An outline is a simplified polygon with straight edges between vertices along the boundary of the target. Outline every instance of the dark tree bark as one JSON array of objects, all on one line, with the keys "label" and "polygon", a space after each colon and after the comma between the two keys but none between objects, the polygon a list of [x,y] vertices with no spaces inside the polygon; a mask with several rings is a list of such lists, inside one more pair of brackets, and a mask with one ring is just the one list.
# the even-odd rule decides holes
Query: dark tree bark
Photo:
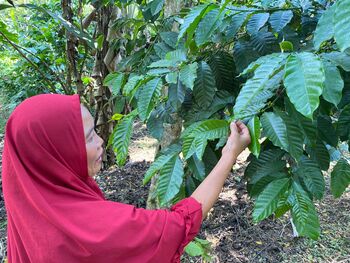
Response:
[{"label": "dark tree bark", "polygon": [[[78,71],[77,62],[78,55],[77,48],[79,43],[77,38],[71,33],[66,30],[66,35],[67,41],[66,45],[67,65],[68,68],[67,73],[67,86],[72,87],[73,80],[77,88],[77,92],[80,96],[84,96],[84,87],[79,70]],[[73,18],[74,16],[72,8],[72,0],[61,0],[61,4],[63,12],[62,15],[65,20],[73,24]]]}]

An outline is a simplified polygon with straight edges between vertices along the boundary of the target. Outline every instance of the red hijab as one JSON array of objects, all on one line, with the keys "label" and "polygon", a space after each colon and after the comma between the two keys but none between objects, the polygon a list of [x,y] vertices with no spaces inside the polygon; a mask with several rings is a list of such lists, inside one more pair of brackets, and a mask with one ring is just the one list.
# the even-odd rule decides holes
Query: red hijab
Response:
[{"label": "red hijab", "polygon": [[126,262],[138,263],[149,262],[178,262],[184,246],[195,236],[199,229],[201,221],[201,206],[192,198],[187,198],[175,206],[170,210],[152,210],[138,209],[130,205],[105,200],[103,194],[93,179],[88,176],[85,140],[79,99],[78,95],[41,94],[27,99],[18,106],[11,115],[6,125],[2,172],[4,197],[8,220],[8,263],[22,263],[26,262],[47,263],[101,262],[105,263]]}]

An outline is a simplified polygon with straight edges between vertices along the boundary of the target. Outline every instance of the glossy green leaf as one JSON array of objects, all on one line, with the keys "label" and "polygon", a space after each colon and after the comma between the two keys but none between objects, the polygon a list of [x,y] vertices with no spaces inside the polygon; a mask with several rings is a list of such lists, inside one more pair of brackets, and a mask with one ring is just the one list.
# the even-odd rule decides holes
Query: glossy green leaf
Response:
[{"label": "glossy green leaf", "polygon": [[303,149],[304,135],[298,124],[292,116],[286,112],[280,111],[275,110],[275,111],[282,119],[286,127],[287,134],[288,148],[287,150],[291,155],[293,157],[298,161],[299,159],[303,154]]},{"label": "glossy green leaf", "polygon": [[171,201],[179,191],[182,183],[184,174],[182,161],[178,156],[174,156],[162,167],[160,171],[158,184],[157,187],[157,192],[160,202],[162,206]]},{"label": "glossy green leaf", "polygon": [[178,42],[187,32],[187,39],[191,39],[195,30],[196,29],[199,22],[202,18],[204,14],[214,8],[214,5],[199,5],[199,6],[192,8],[185,18],[183,23],[180,27],[180,29],[178,37]]},{"label": "glossy green leaf", "polygon": [[247,167],[245,171],[245,177],[250,185],[254,185],[263,178],[272,174],[277,174],[284,171],[286,164],[285,160],[281,159],[284,153],[281,149],[275,148],[276,149],[271,149],[260,152],[259,158],[254,157]]},{"label": "glossy green leaf", "polygon": [[318,57],[311,53],[303,52],[289,56],[285,67],[284,84],[286,88],[287,94],[290,100],[294,105],[297,111],[298,111],[308,118],[312,119],[313,113],[319,104],[319,97],[322,93],[325,76],[322,64]]},{"label": "glossy green leaf", "polygon": [[188,164],[188,166],[193,173],[193,175],[197,180],[202,181],[203,181],[206,175],[204,162],[203,163],[195,154],[190,157],[187,162]]},{"label": "glossy green leaf", "polygon": [[335,166],[331,174],[331,191],[334,197],[339,198],[343,193],[346,189],[350,183],[350,166],[349,162],[344,159],[340,159]]},{"label": "glossy green leaf", "polygon": [[344,141],[348,140],[350,135],[350,104],[348,104],[341,112],[338,120],[337,127],[337,133],[338,133],[341,140]]},{"label": "glossy green leaf", "polygon": [[214,31],[219,27],[221,22],[223,18],[224,12],[223,12],[218,8],[216,8],[207,13],[199,23],[197,29],[196,27],[195,36],[195,41],[198,46],[202,46],[204,44],[210,41]]},{"label": "glossy green leaf", "polygon": [[193,94],[196,101],[200,106],[201,107],[205,109],[205,108],[209,107],[213,100],[215,95],[216,88],[215,79],[212,73],[211,69],[207,63],[203,61],[202,61],[198,63],[197,75],[197,79],[196,77],[193,90]]},{"label": "glossy green leaf", "polygon": [[345,71],[349,72],[350,70],[350,56],[343,52],[339,52],[333,51],[334,52],[325,53],[321,54],[321,57],[333,63],[338,66],[342,67]]},{"label": "glossy green leaf", "polygon": [[333,20],[334,26],[334,35],[337,45],[343,53],[348,47],[349,49],[350,45],[350,0],[340,0],[335,3],[336,7],[335,8]]},{"label": "glossy green leaf", "polygon": [[333,126],[331,118],[328,116],[319,115],[317,119],[317,130],[318,136],[320,139],[324,141],[328,144],[334,147],[337,147],[338,143],[338,136],[334,127]]},{"label": "glossy green leaf", "polygon": [[123,83],[124,79],[124,75],[123,73],[115,72],[116,73],[112,73],[108,74],[104,80],[103,85],[105,86],[109,86],[111,89],[114,96],[118,95]]},{"label": "glossy green leaf", "polygon": [[272,112],[266,112],[262,115],[260,120],[264,131],[266,135],[274,145],[279,147],[287,151],[289,146],[288,143],[286,126],[282,118],[277,115],[276,113]]},{"label": "glossy green leaf", "polygon": [[260,122],[258,117],[256,116],[255,116],[248,122],[247,126],[249,130],[251,139],[251,142],[249,146],[249,150],[258,158],[260,151],[260,145],[259,141],[260,137]]},{"label": "glossy green leaf", "polygon": [[304,182],[306,186],[308,191],[317,199],[322,199],[325,189],[325,183],[323,175],[317,163],[314,161],[305,157],[300,160],[297,170],[295,172]]},{"label": "glossy green leaf", "polygon": [[315,49],[318,50],[323,42],[331,39],[334,35],[334,31],[333,18],[336,7],[336,3],[334,5],[327,9],[326,10],[322,15],[318,22],[314,35],[314,39],[313,40]]},{"label": "glossy green leaf", "polygon": [[114,129],[114,130],[111,136],[112,143],[113,149],[115,153],[118,166],[123,166],[125,163],[128,153],[128,149],[132,132],[134,118],[135,118],[136,114],[131,114],[131,115],[124,117],[117,125]]},{"label": "glossy green leaf", "polygon": [[197,76],[196,76],[198,65],[195,61],[194,63],[186,65],[184,65],[181,69],[179,73],[179,78],[182,83],[188,88],[192,90],[194,85],[194,82]]},{"label": "glossy green leaf", "polygon": [[324,87],[322,95],[324,99],[331,103],[332,103],[336,106],[340,103],[342,96],[342,91],[344,87],[344,82],[338,69],[333,63],[325,61],[323,61],[323,64],[325,72],[325,78]]},{"label": "glossy green leaf", "polygon": [[228,132],[229,126],[228,122],[224,120],[205,120],[200,123],[190,134],[191,137],[198,138],[204,138],[208,140],[211,140],[228,136]]},{"label": "glossy green leaf", "polygon": [[153,109],[156,101],[159,98],[162,86],[162,80],[159,78],[155,78],[144,84],[140,91],[140,92],[138,100],[138,109],[140,118],[144,121],[146,120]]},{"label": "glossy green leaf", "polygon": [[234,108],[234,114],[236,119],[241,119],[252,116],[259,112],[265,105],[266,101],[273,96],[273,92],[278,88],[283,75],[281,71],[283,68],[283,64],[285,60],[286,54],[272,54],[267,56],[263,59],[258,59],[261,61],[258,67],[255,67],[254,76],[247,81],[242,88],[236,100]]},{"label": "glossy green leaf", "polygon": [[257,32],[265,25],[269,18],[269,13],[256,13],[258,14],[254,14],[249,20],[247,24],[247,30],[249,34],[252,34]]},{"label": "glossy green leaf", "polygon": [[300,236],[306,236],[316,240],[320,234],[320,226],[317,214],[314,205],[307,195],[305,191],[303,191],[301,186],[294,181],[292,185],[293,189],[293,194],[288,199],[292,206],[292,210],[291,208],[292,214],[293,222],[296,227],[297,231]]},{"label": "glossy green leaf", "polygon": [[277,11],[271,14],[269,20],[269,22],[272,28],[275,32],[279,32],[290,22],[293,17],[293,12],[290,10],[286,10],[288,11]]},{"label": "glossy green leaf", "polygon": [[290,179],[288,178],[282,178],[284,179],[280,179],[272,181],[256,199],[253,214],[253,219],[255,222],[260,221],[266,218],[272,214],[276,209],[277,208],[278,200],[286,191],[288,188],[290,183]]}]

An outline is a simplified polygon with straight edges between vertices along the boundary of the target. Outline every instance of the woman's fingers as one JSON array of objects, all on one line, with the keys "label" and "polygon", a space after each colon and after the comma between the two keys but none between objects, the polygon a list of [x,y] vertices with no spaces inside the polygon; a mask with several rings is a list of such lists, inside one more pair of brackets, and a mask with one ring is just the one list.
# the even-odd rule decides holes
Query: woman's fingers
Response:
[{"label": "woman's fingers", "polygon": [[248,133],[249,135],[249,131],[246,125],[240,121],[238,120],[236,123],[238,128],[240,132],[240,134],[244,135]]}]

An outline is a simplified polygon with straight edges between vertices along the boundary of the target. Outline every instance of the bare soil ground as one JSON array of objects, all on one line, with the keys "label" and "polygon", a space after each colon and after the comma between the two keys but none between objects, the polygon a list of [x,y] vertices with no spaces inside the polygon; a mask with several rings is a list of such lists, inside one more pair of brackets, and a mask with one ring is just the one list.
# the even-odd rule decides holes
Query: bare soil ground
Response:
[{"label": "bare soil ground", "polygon": [[[316,204],[317,209],[319,213],[322,231],[321,237],[317,242],[304,238],[295,238],[292,234],[292,230],[288,215],[278,219],[269,218],[258,224],[252,224],[251,215],[253,206],[251,201],[247,196],[244,183],[241,179],[246,165],[245,159],[248,153],[243,153],[237,163],[232,174],[226,182],[218,201],[207,218],[203,223],[199,237],[208,239],[212,245],[212,262],[301,262],[350,262],[350,189],[339,199],[334,199],[330,194],[328,189],[324,199]],[[145,172],[154,158],[156,141],[148,136],[144,125],[137,123],[135,129],[130,150],[130,160],[123,168],[111,167],[97,175],[95,179],[109,200],[127,203],[140,207],[145,207],[147,198],[148,186],[142,186],[142,179]],[[0,198],[0,263],[6,252],[6,217],[2,192]],[[202,262],[200,258],[190,258],[185,255],[181,262]],[[0,137],[0,157],[3,143]]]}]

